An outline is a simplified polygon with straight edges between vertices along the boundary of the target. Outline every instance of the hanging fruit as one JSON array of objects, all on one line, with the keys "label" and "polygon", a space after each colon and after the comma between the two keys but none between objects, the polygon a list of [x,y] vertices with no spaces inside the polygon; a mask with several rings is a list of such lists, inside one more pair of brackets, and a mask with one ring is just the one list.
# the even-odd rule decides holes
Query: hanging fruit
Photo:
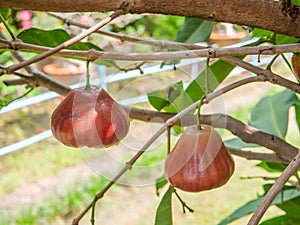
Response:
[{"label": "hanging fruit", "polygon": [[51,129],[54,137],[59,141],[65,145],[73,147],[82,147],[84,146],[94,148],[108,147],[118,142],[125,137],[129,129],[129,119],[127,114],[123,108],[102,88],[92,87],[88,86],[88,88],[75,89],[70,92],[54,111],[51,118]]},{"label": "hanging fruit", "polygon": [[202,125],[200,130],[198,125],[192,126],[185,129],[175,146],[172,152],[168,156],[165,163],[165,175],[171,185],[179,189],[189,192],[198,192],[219,187],[225,184],[233,174],[235,168],[233,159],[225,147],[219,134],[209,125]]}]

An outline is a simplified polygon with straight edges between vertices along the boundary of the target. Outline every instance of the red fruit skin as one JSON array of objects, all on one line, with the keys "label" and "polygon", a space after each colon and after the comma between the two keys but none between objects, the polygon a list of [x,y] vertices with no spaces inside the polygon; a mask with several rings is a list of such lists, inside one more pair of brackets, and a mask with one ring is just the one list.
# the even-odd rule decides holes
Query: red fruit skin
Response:
[{"label": "red fruit skin", "polygon": [[233,159],[225,147],[221,138],[217,132],[210,126],[206,125],[202,125],[203,130],[198,130],[196,126],[188,127],[183,133],[176,144],[172,152],[168,156],[165,162],[165,175],[171,185],[184,191],[191,192],[198,192],[219,187],[225,184],[233,174],[235,166]]},{"label": "red fruit skin", "polygon": [[92,90],[76,89],[72,90],[57,107],[52,114],[51,119],[51,129],[54,137],[59,141],[65,145],[73,147],[84,147],[97,148],[108,147],[116,143],[125,137],[129,129],[129,120],[128,115],[122,107],[116,103],[106,91],[101,88],[93,88]]},{"label": "red fruit skin", "polygon": [[299,53],[294,53],[291,59],[292,66],[294,73],[295,76],[298,82],[300,82],[300,57]]}]

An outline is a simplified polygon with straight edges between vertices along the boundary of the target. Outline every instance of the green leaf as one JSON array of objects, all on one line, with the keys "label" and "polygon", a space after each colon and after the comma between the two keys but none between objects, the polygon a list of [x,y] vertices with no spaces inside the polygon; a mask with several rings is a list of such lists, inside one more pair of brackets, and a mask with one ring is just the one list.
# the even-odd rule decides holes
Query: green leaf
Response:
[{"label": "green leaf", "polygon": [[237,149],[250,148],[256,147],[259,145],[251,143],[247,143],[243,141],[239,138],[234,138],[232,139],[227,140],[223,143],[227,146],[226,147]]},{"label": "green leaf", "polygon": [[299,101],[294,105],[295,107],[296,121],[297,121],[299,132],[300,130],[300,102]]},{"label": "green leaf", "polygon": [[0,110],[4,107],[8,105],[13,99],[11,95],[8,95],[3,98],[0,98]]},{"label": "green leaf", "polygon": [[172,197],[173,189],[170,185],[169,188],[164,195],[161,200],[157,209],[156,214],[155,221],[155,225],[171,225],[173,224],[172,215]]},{"label": "green leaf", "polygon": [[177,34],[176,38],[175,36],[175,41],[185,43],[194,43],[206,41],[209,37],[211,33],[213,26],[213,22],[208,21],[197,18],[191,18],[187,17],[185,20],[184,24]]},{"label": "green leaf", "polygon": [[[218,60],[210,66],[210,69],[211,71],[214,75],[218,83],[221,83],[230,73],[235,67],[236,66],[229,63],[225,62],[221,60]],[[254,40],[246,45],[243,46],[256,46],[259,41],[255,40]],[[244,57],[245,56],[240,56],[236,58],[238,58],[242,60]]]},{"label": "green leaf", "polygon": [[176,113],[181,111],[193,103],[193,102],[189,95],[182,89],[182,90],[176,98],[163,108],[164,111],[172,113]]},{"label": "green leaf", "polygon": [[273,44],[285,44],[292,43],[296,43],[300,40],[297,38],[292,37],[285,35],[280,34],[276,34],[273,32],[268,30],[258,29],[260,28],[255,28],[252,33],[252,36],[257,37],[268,39],[273,42],[276,42]]},{"label": "green leaf", "polygon": [[286,212],[289,217],[297,218],[299,222],[300,216],[300,197],[299,197],[285,202],[283,203],[285,204],[278,204],[277,207],[278,207],[282,210]]},{"label": "green leaf", "polygon": [[11,9],[5,8],[0,8],[0,14],[2,15],[5,20],[9,18],[11,14]]},{"label": "green leaf", "polygon": [[288,89],[277,94],[272,96],[268,96],[261,99],[253,109],[251,113],[251,120],[250,125],[259,129],[263,131],[277,136],[283,138],[286,136],[288,123],[288,116],[289,108],[293,105],[299,101],[295,93]]},{"label": "green leaf", "polygon": [[270,38],[273,33],[274,35],[274,32],[267,30],[256,28],[252,31],[252,35],[253,37],[266,38]]},{"label": "green leaf", "polygon": [[282,172],[286,167],[287,166],[281,163],[271,162],[266,162],[264,161],[256,165],[257,166],[262,168],[269,172]]},{"label": "green leaf", "polygon": [[[263,196],[262,196],[248,202],[236,210],[231,214],[220,222],[218,225],[224,225],[228,224],[233,221],[243,217],[252,213],[255,211],[263,199]],[[285,202],[292,199],[296,198],[300,196],[300,191],[299,191],[296,189],[288,189],[283,191],[283,201]],[[272,203],[271,205],[276,205],[281,203],[282,201],[282,196],[280,192],[275,198]]]},{"label": "green leaf", "polygon": [[18,96],[14,98],[11,94],[7,94],[0,98],[0,110],[4,107],[15,101],[24,97],[29,94],[32,90],[33,90],[35,89],[31,88],[30,89],[26,91],[23,95]]},{"label": "green leaf", "polygon": [[[35,28],[33,28],[22,31],[17,37],[26,43],[43,46],[50,47],[55,47],[72,38],[65,30],[61,29],[47,30],[43,30]],[[93,48],[99,51],[102,51],[102,49],[95,45],[91,43],[85,42],[78,42],[68,47],[68,49],[75,50],[88,50],[91,48]]]},{"label": "green leaf", "polygon": [[213,91],[219,84],[219,83],[210,67],[206,66],[204,70],[201,72],[199,76],[190,83],[186,90],[186,91],[192,100],[194,102],[198,100],[205,94],[207,94]]},{"label": "green leaf", "polygon": [[297,38],[291,37],[286,35],[278,34],[276,34],[276,44],[278,45],[283,44],[287,44],[296,43],[300,40]]},{"label": "green leaf", "polygon": [[156,180],[156,194],[159,195],[160,188],[161,190],[168,182],[164,175],[160,177]]},{"label": "green leaf", "polygon": [[280,216],[273,218],[270,219],[259,224],[262,225],[298,225],[299,223],[299,219],[290,217],[289,215],[284,215]]},{"label": "green leaf", "polygon": [[292,3],[295,5],[300,6],[300,0],[292,0]]},{"label": "green leaf", "polygon": [[162,90],[158,90],[148,93],[147,92],[148,99],[151,104],[155,109],[160,110],[164,109],[167,112],[171,112],[175,113],[182,110],[190,104],[192,103],[189,99],[188,95],[184,92],[182,80]]},{"label": "green leaf", "polygon": [[175,125],[172,127],[173,135],[178,135],[182,133],[183,131],[183,127],[178,125]]}]

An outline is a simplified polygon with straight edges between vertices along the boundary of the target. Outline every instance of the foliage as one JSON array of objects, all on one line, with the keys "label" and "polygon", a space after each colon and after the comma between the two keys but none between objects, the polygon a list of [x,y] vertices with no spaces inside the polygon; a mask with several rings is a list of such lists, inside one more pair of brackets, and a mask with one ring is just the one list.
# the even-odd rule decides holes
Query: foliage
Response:
[{"label": "foliage", "polygon": [[151,16],[141,16],[140,18],[134,19],[130,22],[125,24],[112,23],[110,26],[111,31],[118,32],[125,32],[123,33],[144,37],[151,37],[157,40],[172,40],[176,35],[178,30],[182,25],[184,21],[184,17],[176,16],[155,15]]},{"label": "foliage", "polygon": [[[17,37],[26,43],[43,46],[48,47],[54,47],[70,39],[71,35],[66,32],[65,30],[61,29],[55,29],[50,31],[46,30],[43,30],[35,28],[30,28],[19,33]],[[91,48],[101,51],[101,48],[91,43],[87,42],[85,43],[81,42],[77,42],[77,43],[67,48],[67,49],[76,50],[88,50]]]},{"label": "foliage", "polygon": [[[278,194],[272,203],[272,205],[275,205],[281,207],[281,205],[286,206],[287,213],[289,213],[293,211],[299,207],[298,202],[300,198],[300,192],[295,188],[285,187],[285,189],[281,192],[283,193]],[[219,223],[218,225],[224,225],[228,224],[233,221],[243,217],[249,214],[254,212],[259,205],[263,199],[264,194],[253,200],[248,202],[236,210],[226,218]],[[271,221],[278,220],[278,216],[276,219],[274,218],[268,221],[269,222],[265,221],[266,224],[270,223]],[[296,221],[298,216],[298,214],[295,219],[294,217],[290,215],[290,219]],[[287,209],[290,204],[291,208]]]}]

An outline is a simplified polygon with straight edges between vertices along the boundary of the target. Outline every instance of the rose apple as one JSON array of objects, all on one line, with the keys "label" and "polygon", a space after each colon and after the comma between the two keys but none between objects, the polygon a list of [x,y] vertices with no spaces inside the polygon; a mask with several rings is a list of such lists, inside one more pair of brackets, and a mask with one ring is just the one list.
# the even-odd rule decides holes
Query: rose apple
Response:
[{"label": "rose apple", "polygon": [[108,147],[116,143],[126,136],[129,128],[129,119],[127,114],[123,108],[102,88],[94,88],[90,90],[82,89],[75,89],[70,92],[54,111],[51,118],[51,129],[54,137],[63,144],[73,147],[82,147],[84,146],[97,148]]},{"label": "rose apple", "polygon": [[198,129],[197,126],[192,126],[185,129],[175,146],[172,152],[168,156],[165,163],[165,175],[171,185],[179,189],[189,192],[197,192],[215,188],[225,184],[234,172],[234,162],[231,156],[225,147],[219,134],[209,125],[201,125],[202,129]]}]

